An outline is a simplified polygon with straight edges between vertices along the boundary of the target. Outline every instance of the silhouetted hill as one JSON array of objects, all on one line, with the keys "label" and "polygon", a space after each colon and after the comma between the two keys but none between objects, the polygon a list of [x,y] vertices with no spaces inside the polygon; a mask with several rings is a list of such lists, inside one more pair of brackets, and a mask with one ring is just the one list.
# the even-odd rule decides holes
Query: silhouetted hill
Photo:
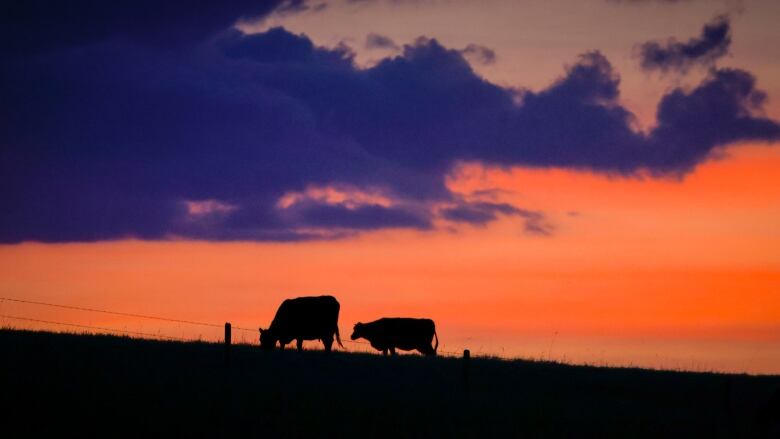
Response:
[{"label": "silhouetted hill", "polygon": [[780,377],[656,371],[637,369],[572,366],[541,362],[471,359],[469,391],[465,386],[462,359],[407,356],[389,358],[367,354],[308,352],[263,352],[252,346],[234,346],[230,365],[226,365],[221,344],[162,342],[110,336],[58,334],[0,329],[0,402],[4,419],[0,428],[4,437],[57,437],[75,434],[85,437],[300,437],[317,436],[340,437],[519,436],[546,437],[770,437],[770,423],[780,419],[778,404]]}]

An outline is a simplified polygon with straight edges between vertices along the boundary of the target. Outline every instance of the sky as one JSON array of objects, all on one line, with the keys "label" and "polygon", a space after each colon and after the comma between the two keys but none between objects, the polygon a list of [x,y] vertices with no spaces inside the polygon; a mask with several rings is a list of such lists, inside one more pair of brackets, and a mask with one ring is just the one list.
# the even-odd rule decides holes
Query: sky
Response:
[{"label": "sky", "polygon": [[[780,44],[780,4],[774,1],[633,0],[541,1],[287,0],[204,2],[196,9],[183,2],[120,1],[100,6],[39,1],[11,7],[0,19],[4,59],[0,69],[0,297],[155,315],[251,328],[266,327],[283,298],[331,293],[341,301],[340,333],[347,339],[354,323],[394,315],[435,319],[442,350],[581,363],[780,374],[780,174]],[[12,316],[191,338],[218,339],[221,330],[25,304],[0,299],[1,326],[65,329]],[[256,332],[238,331],[245,341],[256,342]]]}]

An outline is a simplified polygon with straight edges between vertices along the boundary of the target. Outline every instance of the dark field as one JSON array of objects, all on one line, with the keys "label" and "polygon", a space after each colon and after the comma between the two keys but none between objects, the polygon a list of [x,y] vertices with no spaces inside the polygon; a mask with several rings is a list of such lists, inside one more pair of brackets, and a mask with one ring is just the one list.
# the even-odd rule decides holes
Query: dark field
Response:
[{"label": "dark field", "polygon": [[223,347],[218,344],[162,342],[117,337],[0,330],[0,401],[3,419],[0,437],[60,437],[75,434],[85,437],[305,437],[309,436],[412,437],[446,436],[469,437],[521,436],[532,437],[777,437],[780,417],[780,377],[649,371],[638,369],[584,367],[538,362],[471,359],[468,389],[464,381],[464,364],[462,359],[404,356],[392,358],[363,354],[308,352],[262,352],[252,346],[233,346],[231,362],[226,366]]}]

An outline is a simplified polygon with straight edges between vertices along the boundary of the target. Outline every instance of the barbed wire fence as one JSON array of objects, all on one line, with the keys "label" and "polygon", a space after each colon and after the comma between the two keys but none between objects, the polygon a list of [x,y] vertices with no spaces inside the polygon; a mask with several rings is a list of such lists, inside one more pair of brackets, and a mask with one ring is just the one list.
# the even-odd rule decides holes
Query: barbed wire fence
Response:
[{"label": "barbed wire fence", "polygon": [[184,338],[145,332],[131,331],[104,327],[69,323],[23,317],[15,316],[4,314],[0,314],[0,318],[4,318],[22,321],[50,324],[72,327],[83,329],[88,329],[113,333],[118,333],[163,339],[167,340],[184,341],[189,341]]},{"label": "barbed wire fence", "polygon": [[[2,303],[7,302],[56,308],[134,318],[214,328],[225,328],[225,343],[228,345],[232,344],[231,330],[237,330],[258,335],[258,343],[248,343],[244,341],[237,344],[252,345],[259,345],[259,329],[252,329],[228,324],[221,324],[151,315],[80,306],[69,305],[5,297],[0,297],[0,319],[7,319],[24,322],[35,323],[81,329],[97,334],[102,333],[117,334],[135,337],[184,342],[203,342],[200,338],[177,337],[160,333],[137,331],[93,325],[80,324],[23,316],[6,314]],[[377,353],[369,348],[370,343],[359,340],[345,339],[341,341],[362,348],[356,352],[367,353]],[[463,353],[440,349],[436,353],[459,358]]]}]

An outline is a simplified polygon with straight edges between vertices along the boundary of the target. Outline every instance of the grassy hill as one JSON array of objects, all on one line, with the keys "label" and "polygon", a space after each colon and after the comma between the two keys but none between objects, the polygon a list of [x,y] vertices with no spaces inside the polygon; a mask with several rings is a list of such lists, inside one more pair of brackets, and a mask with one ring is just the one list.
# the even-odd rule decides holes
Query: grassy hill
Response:
[{"label": "grassy hill", "polygon": [[306,437],[310,436],[411,437],[449,436],[464,437],[517,436],[536,437],[775,437],[780,419],[780,377],[656,371],[638,369],[571,366],[551,363],[474,358],[470,362],[468,388],[464,381],[463,359],[410,356],[391,358],[365,354],[284,351],[262,352],[251,346],[233,346],[230,364],[226,364],[221,344],[165,342],[106,336],[0,330],[0,407],[5,418],[0,428],[12,437],[54,437],[73,432],[88,437]]}]

